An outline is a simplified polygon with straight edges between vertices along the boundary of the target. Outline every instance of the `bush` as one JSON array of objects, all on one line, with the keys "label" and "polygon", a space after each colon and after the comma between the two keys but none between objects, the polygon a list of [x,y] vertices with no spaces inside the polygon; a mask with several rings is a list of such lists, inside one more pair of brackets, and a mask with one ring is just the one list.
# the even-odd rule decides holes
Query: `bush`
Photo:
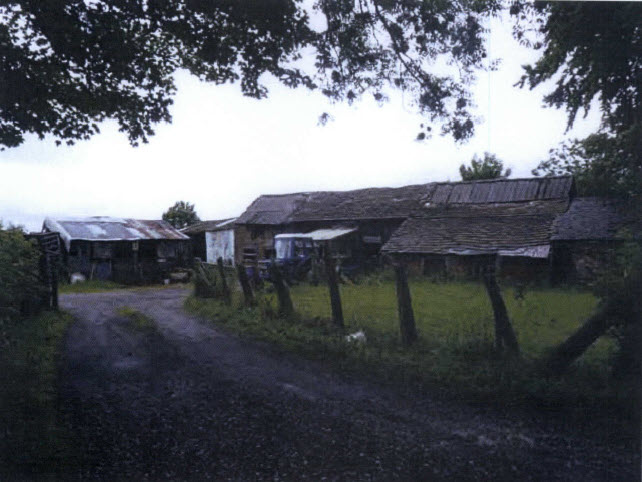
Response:
[{"label": "bush", "polygon": [[38,247],[25,239],[21,231],[15,228],[3,229],[0,223],[0,339],[5,340],[7,327],[26,315],[34,313],[41,303],[45,292],[39,278],[39,265],[40,253]]}]

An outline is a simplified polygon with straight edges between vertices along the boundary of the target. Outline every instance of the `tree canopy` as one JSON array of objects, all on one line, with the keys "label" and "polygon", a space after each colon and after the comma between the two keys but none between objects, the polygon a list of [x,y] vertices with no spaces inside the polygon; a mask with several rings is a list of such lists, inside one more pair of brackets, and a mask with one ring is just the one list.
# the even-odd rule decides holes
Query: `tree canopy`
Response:
[{"label": "tree canopy", "polygon": [[0,90],[0,146],[14,147],[24,142],[24,134],[51,135],[59,142],[71,143],[97,134],[101,120],[115,119],[132,144],[147,141],[156,123],[171,121],[169,108],[176,90],[173,74],[183,68],[200,78],[217,84],[239,81],[243,94],[260,99],[268,94],[262,76],[268,73],[287,86],[318,89],[330,99],[352,101],[368,93],[383,102],[388,88],[400,88],[412,92],[418,110],[427,117],[426,132],[430,132],[435,123],[458,141],[471,137],[474,128],[469,87],[476,69],[485,67],[484,19],[500,11],[500,1],[456,0],[446,1],[317,0],[310,10],[299,0],[138,0],[59,0],[51,3],[34,0],[10,0],[0,4],[0,86],[10,86]]},{"label": "tree canopy", "polygon": [[471,165],[469,166],[462,164],[459,169],[463,181],[482,180],[487,179],[508,178],[511,174],[511,169],[509,168],[504,169],[503,161],[499,160],[495,154],[485,152],[483,158],[480,158],[475,154],[471,161]]},{"label": "tree canopy", "polygon": [[162,219],[168,222],[177,229],[181,229],[199,222],[201,221],[196,213],[194,204],[190,204],[189,202],[182,201],[178,201],[164,213],[163,212]]},{"label": "tree canopy", "polygon": [[600,110],[602,120],[600,132],[581,140],[570,141],[551,151],[550,158],[542,162],[533,173],[551,175],[571,172],[579,178],[578,186],[587,194],[605,194],[631,197],[639,196],[642,184],[642,4],[637,2],[536,2],[532,4],[513,3],[510,11],[518,20],[515,27],[515,35],[520,41],[542,51],[541,57],[534,64],[525,66],[525,73],[518,85],[534,88],[548,81],[554,81],[554,87],[544,98],[545,105],[567,109],[567,129],[572,127],[581,109],[585,114],[596,105]]}]

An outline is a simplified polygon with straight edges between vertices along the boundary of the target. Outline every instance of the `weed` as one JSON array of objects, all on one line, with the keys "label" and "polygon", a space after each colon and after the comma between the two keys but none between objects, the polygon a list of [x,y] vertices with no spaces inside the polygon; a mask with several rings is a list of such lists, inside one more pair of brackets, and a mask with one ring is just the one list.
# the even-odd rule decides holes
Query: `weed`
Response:
[{"label": "weed", "polygon": [[139,331],[154,331],[157,329],[156,325],[153,320],[141,312],[130,307],[125,306],[118,309],[117,314],[128,319],[130,322],[129,326]]},{"label": "weed", "polygon": [[57,366],[63,337],[72,319],[68,314],[44,311],[38,316],[18,322],[10,327],[8,333],[8,342],[0,352],[0,423],[4,433],[0,440],[0,476],[15,477],[20,474],[29,479],[37,475],[59,478],[61,474],[72,472],[76,463],[73,456],[74,450],[72,439],[61,421],[57,410],[58,394],[58,375]]},{"label": "weed", "polygon": [[[591,406],[598,409],[628,408],[627,391],[615,386],[609,376],[609,361],[616,346],[611,338],[602,338],[582,356],[568,373],[556,380],[544,379],[537,370],[537,360],[550,349],[568,337],[594,310],[598,300],[590,293],[571,289],[531,288],[527,290],[503,287],[504,298],[524,356],[513,362],[496,358],[493,347],[494,331],[492,308],[482,285],[471,282],[435,282],[419,278],[410,282],[414,312],[420,337],[415,345],[406,350],[400,343],[394,282],[382,276],[368,279],[359,284],[344,284],[340,287],[346,328],[343,332],[332,326],[328,287],[302,284],[292,287],[291,293],[300,321],[285,321],[275,316],[275,301],[271,296],[258,293],[259,307],[239,309],[241,296],[230,308],[215,300],[204,300],[191,297],[185,302],[187,309],[239,333],[271,342],[281,349],[324,361],[339,371],[349,370],[406,388],[438,387],[455,393],[458,398],[509,404],[564,407],[572,412]],[[365,331],[367,343],[358,345],[346,343],[343,336],[359,330]]]}]

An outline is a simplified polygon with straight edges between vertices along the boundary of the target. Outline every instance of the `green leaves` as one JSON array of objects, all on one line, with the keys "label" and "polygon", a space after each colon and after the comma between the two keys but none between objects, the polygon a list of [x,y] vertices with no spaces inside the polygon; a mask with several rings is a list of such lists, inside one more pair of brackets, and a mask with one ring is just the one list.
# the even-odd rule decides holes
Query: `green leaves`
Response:
[{"label": "green leaves", "polygon": [[[413,94],[418,110],[432,122],[442,124],[442,132],[462,141],[473,135],[472,115],[456,100],[466,97],[476,69],[484,68],[483,20],[499,10],[499,1],[364,1],[319,0],[310,8],[295,0],[276,0],[268,2],[220,0],[174,0],[142,2],[76,1],[37,2],[29,0],[12,0],[0,6],[0,116],[0,146],[14,147],[24,142],[24,134],[52,135],[57,143],[84,140],[99,132],[95,125],[106,119],[115,119],[133,146],[149,140],[155,123],[172,121],[169,110],[176,88],[172,77],[177,69],[185,68],[203,80],[220,84],[238,81],[245,95],[262,99],[269,93],[260,80],[267,72],[287,86],[317,89],[334,101],[357,101],[365,92],[386,98],[386,89],[401,88]],[[437,62],[458,67],[447,74],[437,73]],[[300,61],[303,55],[315,57],[314,67]]]},{"label": "green leaves", "polygon": [[169,222],[174,228],[181,229],[201,221],[196,213],[194,205],[183,201],[177,201],[174,205],[167,210],[162,216],[162,220]]},{"label": "green leaves", "polygon": [[463,181],[467,181],[489,179],[506,178],[511,175],[511,169],[509,168],[504,170],[503,161],[499,160],[496,155],[486,152],[485,151],[483,159],[479,158],[476,154],[473,158],[469,167],[462,164],[460,167],[460,174]]}]

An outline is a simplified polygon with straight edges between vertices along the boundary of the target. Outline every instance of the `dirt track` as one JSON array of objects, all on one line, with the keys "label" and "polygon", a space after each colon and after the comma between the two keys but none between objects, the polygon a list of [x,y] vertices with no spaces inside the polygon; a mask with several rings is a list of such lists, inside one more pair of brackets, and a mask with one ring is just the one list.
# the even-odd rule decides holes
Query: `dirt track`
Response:
[{"label": "dirt track", "polygon": [[[604,447],[578,434],[569,434],[539,414],[537,419],[476,409],[454,401],[426,397],[410,400],[383,388],[333,375],[318,364],[276,353],[261,344],[240,340],[184,313],[181,306],[187,291],[175,288],[162,290],[124,291],[62,296],[61,306],[77,318],[68,335],[62,371],[62,405],[81,446],[82,473],[69,475],[107,480],[176,479],[204,480],[311,479],[517,480],[639,480],[639,454],[622,447]],[[118,316],[115,311],[124,305],[143,312],[154,320],[159,330],[150,333],[132,330],[128,320]]]}]

